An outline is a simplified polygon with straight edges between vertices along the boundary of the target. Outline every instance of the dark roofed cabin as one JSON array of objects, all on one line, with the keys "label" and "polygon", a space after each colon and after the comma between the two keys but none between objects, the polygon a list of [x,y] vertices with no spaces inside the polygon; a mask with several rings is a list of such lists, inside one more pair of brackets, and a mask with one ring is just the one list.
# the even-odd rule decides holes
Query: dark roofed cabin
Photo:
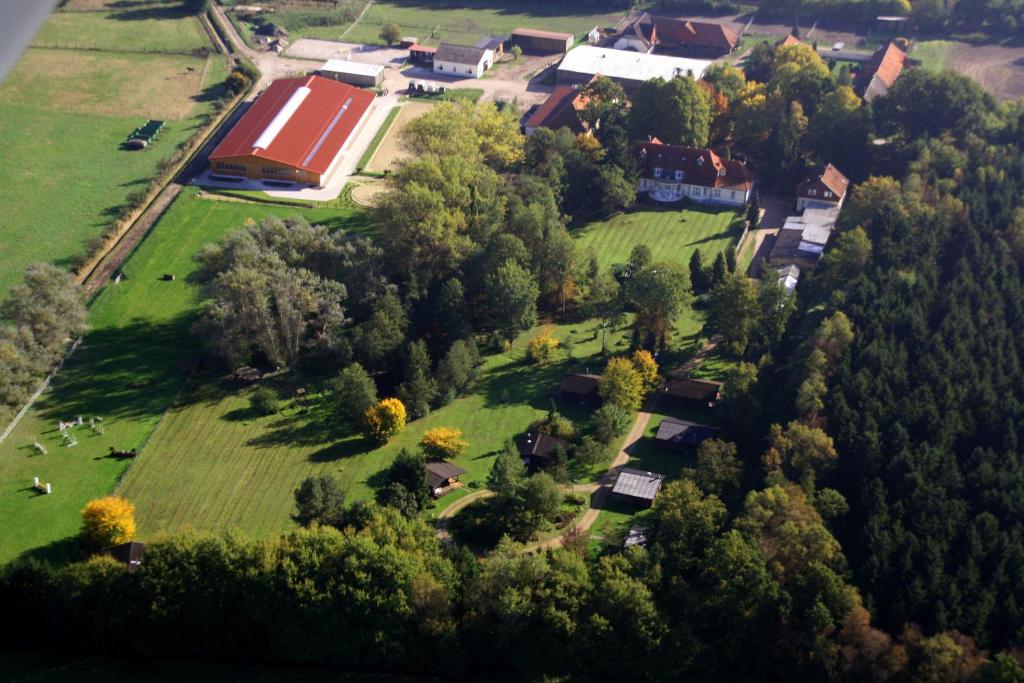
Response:
[{"label": "dark roofed cabin", "polygon": [[599,375],[579,373],[570,373],[564,377],[559,387],[559,396],[565,400],[577,401],[585,403],[595,404],[600,402],[600,397],[598,391],[600,379]]},{"label": "dark roofed cabin", "polygon": [[452,490],[461,486],[458,477],[465,472],[465,470],[447,461],[440,461],[426,463],[427,480],[431,493],[434,498],[439,498]]},{"label": "dark roofed cabin", "polygon": [[655,437],[656,444],[663,449],[677,451],[682,451],[698,447],[703,441],[716,437],[719,428],[673,418],[664,418],[660,425]]},{"label": "dark roofed cabin", "polygon": [[518,439],[519,452],[525,464],[532,469],[542,468],[550,464],[552,454],[555,449],[560,446],[567,452],[571,447],[571,443],[563,439],[542,432],[528,432]]},{"label": "dark roofed cabin", "polygon": [[720,398],[722,382],[692,378],[669,377],[663,389],[664,395],[678,400],[701,405],[702,407],[713,408]]},{"label": "dark roofed cabin", "polygon": [[145,544],[138,542],[132,541],[109,547],[103,550],[104,554],[127,566],[129,570],[134,570],[141,566],[144,552]]}]

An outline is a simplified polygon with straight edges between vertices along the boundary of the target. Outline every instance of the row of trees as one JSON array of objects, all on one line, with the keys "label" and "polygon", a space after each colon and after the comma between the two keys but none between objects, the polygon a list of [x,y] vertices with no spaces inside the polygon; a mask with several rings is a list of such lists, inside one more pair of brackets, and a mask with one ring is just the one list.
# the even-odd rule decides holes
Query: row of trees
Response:
[{"label": "row of trees", "polygon": [[0,422],[6,422],[39,385],[49,368],[62,356],[69,341],[86,330],[86,310],[80,289],[66,272],[50,264],[34,264],[28,267],[23,281],[14,287],[0,306],[0,418]]},{"label": "row of trees", "polygon": [[[55,569],[32,561],[15,562],[0,569],[0,600],[19,619],[0,622],[0,634],[7,642],[36,643],[116,656],[135,655],[325,665],[364,671],[435,673],[489,677],[501,673],[524,679],[617,677],[641,680],[692,677],[710,681],[783,680],[1018,680],[1024,671],[1011,656],[981,651],[971,639],[953,631],[927,636],[910,627],[894,638],[875,628],[857,590],[847,582],[844,555],[826,524],[821,499],[785,482],[752,492],[731,508],[687,478],[665,486],[650,516],[650,546],[587,561],[582,543],[567,549],[529,555],[508,538],[479,560],[452,544],[442,545],[429,525],[373,503],[346,508],[337,522],[262,541],[184,535],[148,544],[142,569],[132,572],[104,557]],[[543,477],[521,478],[513,460],[505,481],[493,483],[504,503],[513,506],[533,496],[555,504]]]}]

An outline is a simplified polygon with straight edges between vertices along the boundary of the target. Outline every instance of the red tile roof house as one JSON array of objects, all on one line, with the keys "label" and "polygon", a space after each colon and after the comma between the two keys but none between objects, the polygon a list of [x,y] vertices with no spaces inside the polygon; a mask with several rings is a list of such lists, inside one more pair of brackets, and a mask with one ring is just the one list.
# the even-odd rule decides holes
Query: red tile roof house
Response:
[{"label": "red tile roof house", "polygon": [[717,57],[727,55],[736,49],[739,39],[737,35],[720,24],[691,21],[683,18],[652,16],[645,12],[629,21],[613,45],[615,49],[630,50],[645,53],[653,52],[686,56]]},{"label": "red tile roof house", "polygon": [[742,161],[724,159],[710,149],[698,149],[676,145],[666,145],[656,139],[640,144],[637,151],[641,169],[638,190],[659,202],[674,202],[687,198],[694,202],[743,208],[751,198],[755,181],[754,175]]},{"label": "red tile roof house", "polygon": [[526,135],[530,135],[538,128],[543,127],[555,130],[565,127],[576,135],[587,132],[588,126],[580,117],[579,113],[585,109],[588,98],[581,94],[577,86],[564,85],[556,87],[554,91],[529,117],[523,125],[523,130]]},{"label": "red tile roof house", "polygon": [[241,176],[256,179],[325,186],[340,163],[344,146],[359,125],[375,97],[372,92],[318,76],[276,80],[263,92],[210,154],[212,173],[216,176]]},{"label": "red tile roof house", "polygon": [[829,163],[808,176],[797,188],[797,210],[802,211],[808,208],[841,208],[849,187],[849,181],[836,167]]},{"label": "red tile roof house", "polygon": [[858,93],[868,102],[887,93],[903,71],[907,61],[907,54],[894,40],[876,51],[857,76],[855,84]]}]

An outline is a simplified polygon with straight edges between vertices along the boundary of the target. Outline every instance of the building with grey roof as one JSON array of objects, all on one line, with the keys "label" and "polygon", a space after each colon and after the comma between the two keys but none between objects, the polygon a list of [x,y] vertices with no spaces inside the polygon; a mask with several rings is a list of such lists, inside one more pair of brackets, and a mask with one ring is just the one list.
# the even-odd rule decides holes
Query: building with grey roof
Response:
[{"label": "building with grey roof", "polygon": [[434,54],[433,63],[433,69],[435,73],[455,76],[465,78],[480,78],[494,63],[494,50],[490,49],[441,43]]},{"label": "building with grey roof", "polygon": [[649,507],[653,502],[659,493],[665,478],[664,474],[655,473],[628,468],[622,468],[617,478],[612,490],[613,497],[627,503],[644,507]]}]

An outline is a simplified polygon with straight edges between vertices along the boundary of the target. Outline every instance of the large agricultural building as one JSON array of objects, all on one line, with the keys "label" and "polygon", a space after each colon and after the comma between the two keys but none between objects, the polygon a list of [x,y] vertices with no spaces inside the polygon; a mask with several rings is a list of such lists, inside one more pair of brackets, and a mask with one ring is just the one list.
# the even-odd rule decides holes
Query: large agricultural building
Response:
[{"label": "large agricultural building", "polygon": [[244,177],[321,186],[326,184],[341,161],[343,148],[359,125],[374,99],[374,93],[318,76],[275,80],[245,113],[209,156],[213,175]]},{"label": "large agricultural building", "polygon": [[676,76],[689,74],[699,80],[712,61],[643,53],[590,46],[580,46],[569,52],[563,59],[557,70],[557,80],[560,85],[588,83],[594,76],[601,75],[616,81],[626,90],[634,89],[642,83],[658,76],[668,81]]},{"label": "large agricultural building", "polygon": [[330,59],[319,69],[319,75],[340,82],[363,87],[376,87],[381,85],[385,67],[381,65],[369,64],[347,60]]}]

